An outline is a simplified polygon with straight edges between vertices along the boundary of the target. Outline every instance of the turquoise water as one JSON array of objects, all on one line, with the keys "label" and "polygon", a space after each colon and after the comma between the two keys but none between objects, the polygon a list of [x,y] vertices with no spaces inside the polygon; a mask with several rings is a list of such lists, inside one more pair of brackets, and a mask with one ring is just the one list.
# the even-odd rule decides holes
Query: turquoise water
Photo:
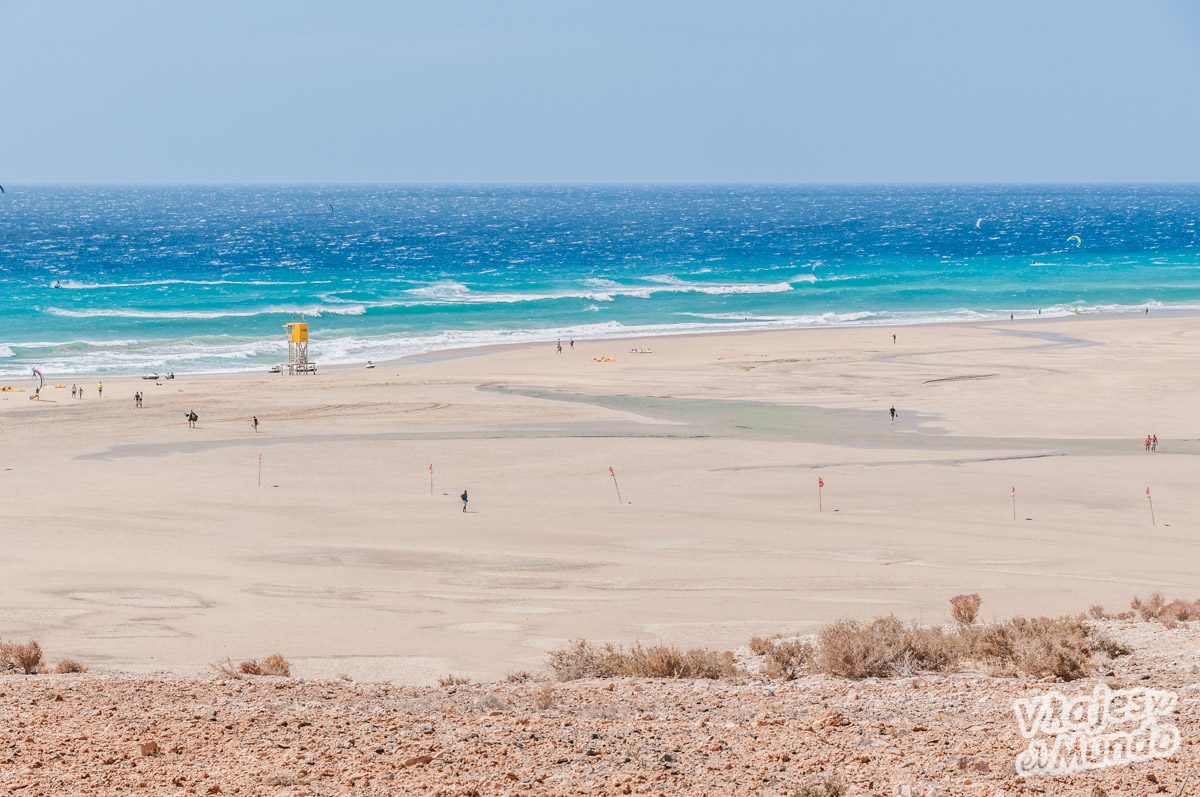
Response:
[{"label": "turquoise water", "polygon": [[43,187],[7,186],[0,209],[0,377],[20,377],[40,366],[48,375],[262,370],[286,357],[281,325],[302,315],[312,324],[311,356],[321,364],[354,363],[452,347],[504,342],[664,334],[669,332],[841,325],[885,325],[1100,312],[1142,312],[1144,307],[1200,310],[1200,186],[662,187]]}]

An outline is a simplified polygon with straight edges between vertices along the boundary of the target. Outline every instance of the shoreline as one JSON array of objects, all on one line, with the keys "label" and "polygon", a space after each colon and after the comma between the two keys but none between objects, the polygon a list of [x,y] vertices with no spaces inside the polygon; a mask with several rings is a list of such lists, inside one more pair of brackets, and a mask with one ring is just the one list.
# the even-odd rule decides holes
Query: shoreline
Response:
[{"label": "shoreline", "polygon": [[[972,327],[1004,323],[1057,322],[1143,318],[1200,318],[1200,308],[1157,308],[1151,315],[1133,311],[1113,312],[1108,311],[1024,316],[1013,318],[925,321],[906,323],[885,322],[860,324],[854,323],[821,325],[740,327],[731,329],[715,327],[696,330],[606,335],[594,337],[576,337],[577,342],[600,343],[636,340],[690,339],[700,337],[746,335],[830,330],[913,329]],[[529,349],[553,345],[556,337],[552,335],[535,340],[490,343],[457,347],[438,348],[375,361],[376,366],[395,366],[408,363],[423,363],[477,356],[497,351]],[[140,373],[103,373],[82,371],[59,376],[53,373],[47,376],[47,382],[65,379],[72,381],[86,380],[90,381],[143,379]],[[272,376],[265,370],[271,363],[251,369],[208,371],[164,371],[186,377],[228,377],[258,374]],[[315,360],[320,371],[342,372],[365,367],[367,360],[322,365],[318,356]],[[0,378],[0,383],[16,385],[28,379],[27,376]],[[280,342],[280,347],[286,357],[286,344]],[[319,336],[314,336],[313,342],[319,344]],[[20,347],[21,343],[4,343]]]}]

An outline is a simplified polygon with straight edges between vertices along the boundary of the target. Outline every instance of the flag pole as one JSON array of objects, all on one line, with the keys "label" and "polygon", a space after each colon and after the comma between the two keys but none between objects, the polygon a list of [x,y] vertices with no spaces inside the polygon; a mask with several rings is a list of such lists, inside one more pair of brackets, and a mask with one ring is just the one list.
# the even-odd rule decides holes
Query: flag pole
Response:
[{"label": "flag pole", "polygon": [[624,504],[619,487],[619,485],[615,471],[614,466],[609,466],[609,472],[613,479],[617,494],[619,503],[623,505]]},{"label": "flag pole", "polygon": [[824,478],[818,477],[817,483],[818,489],[818,496],[819,512],[823,512],[823,488],[824,484],[823,479]]},{"label": "flag pole", "polygon": [[1011,487],[1012,509],[1012,517],[1014,521],[1017,519],[1016,510],[1016,496],[1015,485]]},{"label": "flag pole", "polygon": [[430,495],[433,496],[434,494],[434,484],[433,465],[431,462],[428,467],[430,479]]},{"label": "flag pole", "polygon": [[1146,491],[1146,496],[1149,506],[1152,522],[1152,526],[1156,526],[1156,523],[1151,493],[1149,486],[1147,486]]},{"label": "flag pole", "polygon": [[260,452],[257,456],[258,466],[258,478],[257,476],[258,487],[261,487],[262,481],[262,455]]}]

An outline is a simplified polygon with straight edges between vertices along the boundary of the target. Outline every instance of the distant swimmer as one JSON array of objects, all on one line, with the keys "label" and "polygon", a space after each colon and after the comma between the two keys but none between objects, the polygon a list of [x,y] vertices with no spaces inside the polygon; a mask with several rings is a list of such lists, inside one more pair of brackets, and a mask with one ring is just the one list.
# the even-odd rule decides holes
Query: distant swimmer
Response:
[{"label": "distant swimmer", "polygon": [[893,404],[890,410],[891,421],[894,422],[897,416],[897,412]]},{"label": "distant swimmer", "polygon": [[462,504],[462,512],[466,513],[469,499],[468,492],[465,488],[460,497]]}]

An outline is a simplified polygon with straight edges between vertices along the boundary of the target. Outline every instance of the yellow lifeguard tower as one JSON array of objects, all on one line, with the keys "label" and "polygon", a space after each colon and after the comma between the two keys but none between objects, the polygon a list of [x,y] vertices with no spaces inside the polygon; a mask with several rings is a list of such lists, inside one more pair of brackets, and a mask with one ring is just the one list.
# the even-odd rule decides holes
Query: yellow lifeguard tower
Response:
[{"label": "yellow lifeguard tower", "polygon": [[288,374],[307,373],[316,373],[316,364],[308,359],[309,326],[307,322],[300,321],[284,324],[288,346],[288,359],[286,365]]}]

